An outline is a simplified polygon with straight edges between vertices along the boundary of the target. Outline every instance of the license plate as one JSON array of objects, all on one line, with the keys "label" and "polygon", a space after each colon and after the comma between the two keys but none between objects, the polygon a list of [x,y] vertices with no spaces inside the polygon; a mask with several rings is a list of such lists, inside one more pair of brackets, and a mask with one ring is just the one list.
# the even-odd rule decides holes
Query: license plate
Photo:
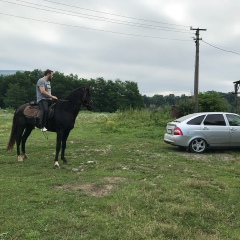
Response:
[{"label": "license plate", "polygon": [[170,134],[172,134],[172,129],[167,129],[167,133]]}]

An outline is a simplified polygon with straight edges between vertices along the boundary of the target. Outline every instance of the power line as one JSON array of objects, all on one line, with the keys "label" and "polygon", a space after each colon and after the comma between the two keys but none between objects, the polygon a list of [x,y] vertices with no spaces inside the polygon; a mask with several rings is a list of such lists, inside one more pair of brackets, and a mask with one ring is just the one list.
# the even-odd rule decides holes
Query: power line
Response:
[{"label": "power line", "polygon": [[[186,30],[184,29],[180,29],[165,27],[160,26],[152,25],[137,23],[126,21],[114,19],[103,17],[91,15],[87,14],[79,13],[71,11],[55,8],[54,9],[66,12],[70,12],[71,13],[84,15],[89,16],[96,17],[101,19],[112,20],[121,22],[126,23],[139,25],[144,26],[153,27],[157,27],[170,29],[179,30]],[[21,0],[18,0],[18,2],[22,2],[30,4],[49,8],[49,6],[39,5],[41,4],[36,4]],[[22,4],[13,3],[8,1],[0,0],[1,1],[2,1],[14,4],[20,5]],[[31,6],[21,5],[24,6],[29,7]]]},{"label": "power line", "polygon": [[58,25],[70,27],[85,29],[90,30],[105,32],[110,33],[122,35],[125,35],[137,37],[151,38],[156,39],[166,40],[183,41],[192,41],[190,40],[178,39],[164,38],[152,36],[143,35],[127,33],[112,31],[107,30],[103,30],[92,28],[85,27],[73,25],[60,23],[43,20],[39,20],[39,19],[25,17],[9,14],[4,13],[0,12],[0,14],[7,16],[24,19],[40,22],[48,23]]},{"label": "power line", "polygon": [[226,50],[222,48],[215,46],[203,40],[202,39],[203,42],[211,46],[212,47],[213,47],[222,51],[233,53],[239,55],[240,55],[240,53],[234,51],[228,50]]},{"label": "power line", "polygon": [[[32,6],[25,5],[23,4],[10,2],[5,0],[0,0],[0,1],[5,2],[16,5],[32,8],[37,9],[44,11],[53,12],[59,14],[67,15],[72,16],[95,20],[100,21],[110,22],[110,23],[126,25],[133,27],[137,27],[151,29],[163,31],[168,31],[175,32],[192,34],[192,33],[184,31],[181,31],[185,29],[180,29],[165,27],[149,25],[144,24],[118,20],[114,19],[107,18],[103,17],[95,16],[87,14],[79,13],[71,11],[60,9],[55,8],[57,11],[46,9],[41,8]],[[49,6],[39,5],[40,4],[35,4],[25,1],[18,0],[21,2],[22,2],[35,5],[42,7],[46,7],[49,8]],[[59,11],[64,11],[65,12],[57,12]],[[78,16],[80,15],[86,15],[84,16]],[[86,16],[90,16],[91,17],[86,17]],[[65,13],[68,12],[70,13]]]},{"label": "power line", "polygon": [[182,25],[174,24],[164,22],[149,20],[138,18],[132,17],[116,14],[100,11],[80,7],[71,5],[59,3],[54,1],[48,0],[41,0],[43,1],[50,2],[56,4],[65,6],[70,7],[76,8],[89,11],[96,12],[104,14],[126,18],[137,20],[139,20],[147,22],[157,23],[169,25],[176,26],[186,27],[190,27],[191,26],[186,26]]}]

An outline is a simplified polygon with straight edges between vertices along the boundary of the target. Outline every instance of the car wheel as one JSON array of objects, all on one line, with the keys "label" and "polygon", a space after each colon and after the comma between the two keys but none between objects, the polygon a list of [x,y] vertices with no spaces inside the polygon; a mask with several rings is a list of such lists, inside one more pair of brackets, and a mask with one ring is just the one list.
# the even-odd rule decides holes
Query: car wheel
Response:
[{"label": "car wheel", "polygon": [[189,146],[190,153],[191,152],[198,153],[202,153],[206,151],[207,145],[206,141],[200,138],[195,138],[197,139],[192,140]]}]

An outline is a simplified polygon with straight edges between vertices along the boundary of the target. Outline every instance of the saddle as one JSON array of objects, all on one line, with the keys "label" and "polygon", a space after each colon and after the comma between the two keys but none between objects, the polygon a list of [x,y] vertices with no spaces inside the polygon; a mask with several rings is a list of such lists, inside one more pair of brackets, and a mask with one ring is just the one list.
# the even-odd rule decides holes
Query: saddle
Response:
[{"label": "saddle", "polygon": [[[28,103],[30,104],[24,109],[23,114],[28,118],[40,118],[41,111],[37,103],[38,102],[33,101]],[[50,105],[48,112],[48,118],[49,118],[53,117],[54,111],[54,109],[55,103],[54,103]]]}]

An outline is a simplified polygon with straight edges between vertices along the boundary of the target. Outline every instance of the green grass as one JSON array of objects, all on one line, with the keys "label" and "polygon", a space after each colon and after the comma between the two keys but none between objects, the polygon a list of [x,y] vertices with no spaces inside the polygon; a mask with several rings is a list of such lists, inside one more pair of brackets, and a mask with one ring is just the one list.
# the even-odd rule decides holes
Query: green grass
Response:
[{"label": "green grass", "polygon": [[168,114],[152,113],[145,111],[131,111],[120,112],[113,114],[80,112],[76,124],[68,139],[66,154],[69,164],[64,166],[60,160],[60,170],[53,169],[56,135],[49,132],[47,140],[38,129],[33,131],[27,142],[27,151],[29,158],[22,163],[17,161],[16,148],[11,152],[5,152],[11,128],[12,112],[0,110],[0,240],[15,239],[70,239],[81,239],[85,240],[102,239],[120,240],[163,239],[208,239],[240,239],[240,205],[239,201],[240,189],[240,150],[221,150],[209,151],[204,154],[192,154],[182,151],[163,142],[163,137],[165,130],[165,124],[169,119]]}]

